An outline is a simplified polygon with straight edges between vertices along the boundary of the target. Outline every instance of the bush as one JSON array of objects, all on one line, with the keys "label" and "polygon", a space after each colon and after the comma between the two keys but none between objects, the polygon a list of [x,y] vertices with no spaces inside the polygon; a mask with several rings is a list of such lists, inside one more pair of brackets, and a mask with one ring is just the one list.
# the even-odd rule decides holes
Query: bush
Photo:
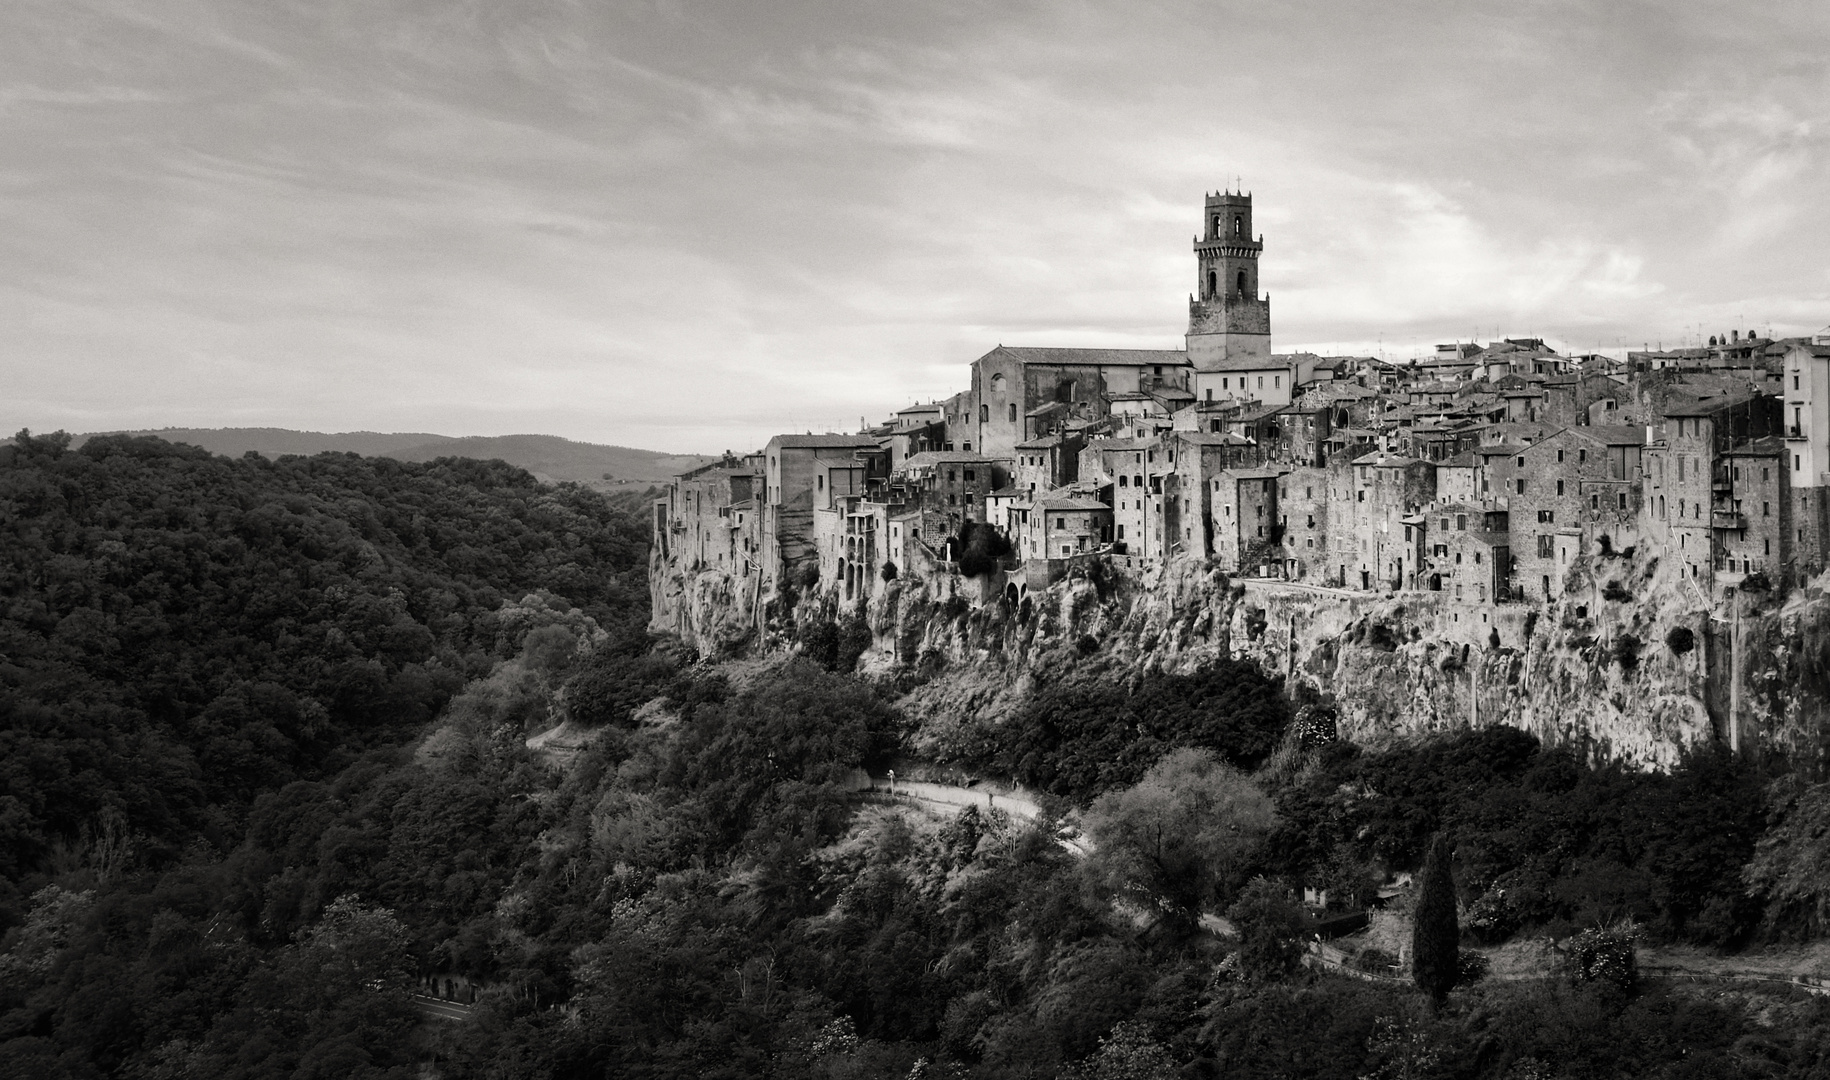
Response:
[{"label": "bush", "polygon": [[1675,626],[1665,635],[1665,642],[1669,650],[1675,655],[1682,655],[1692,650],[1695,646],[1695,634],[1689,627],[1681,626]]},{"label": "bush", "polygon": [[968,520],[961,524],[959,532],[948,541],[949,549],[956,554],[960,575],[973,578],[996,570],[1000,559],[1009,556],[1013,549],[1008,539],[993,526]]},{"label": "bush", "polygon": [[881,578],[886,582],[896,581],[898,574],[898,569],[893,561],[886,561],[881,568],[880,573]]},{"label": "bush", "polygon": [[1615,639],[1613,647],[1613,658],[1623,671],[1630,672],[1636,669],[1642,647],[1641,641],[1635,636],[1629,633],[1623,633]]},{"label": "bush", "polygon": [[1485,954],[1471,951],[1459,951],[1457,958],[1457,985],[1466,986],[1479,981],[1487,976],[1491,969],[1491,961]]},{"label": "bush", "polygon": [[1300,964],[1303,951],[1304,912],[1294,893],[1288,888],[1263,877],[1250,881],[1226,914],[1239,930],[1242,939],[1238,955],[1242,974],[1256,982],[1281,978],[1295,971]]},{"label": "bush", "polygon": [[1627,602],[1633,599],[1632,594],[1625,589],[1618,580],[1610,580],[1605,585],[1602,591],[1603,598],[1611,602]]},{"label": "bush", "polygon": [[1637,981],[1636,953],[1634,943],[1637,933],[1631,924],[1617,927],[1591,927],[1569,941],[1565,948],[1570,980],[1577,984],[1600,983],[1614,986],[1622,990],[1631,990]]}]

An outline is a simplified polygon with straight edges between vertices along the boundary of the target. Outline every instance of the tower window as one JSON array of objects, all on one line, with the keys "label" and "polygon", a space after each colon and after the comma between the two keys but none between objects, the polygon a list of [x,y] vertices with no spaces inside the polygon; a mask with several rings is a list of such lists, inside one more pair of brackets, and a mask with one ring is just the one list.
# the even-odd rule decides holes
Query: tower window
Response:
[{"label": "tower window", "polygon": [[1243,234],[1242,216],[1235,214],[1233,221],[1233,232],[1235,236],[1239,236]]},{"label": "tower window", "polygon": [[1237,276],[1237,292],[1242,295],[1246,294],[1247,288],[1246,289],[1247,280],[1245,271],[1241,270]]},{"label": "tower window", "polygon": [[1217,279],[1217,272],[1211,270],[1208,275],[1207,292],[1210,298],[1217,294],[1218,290]]}]

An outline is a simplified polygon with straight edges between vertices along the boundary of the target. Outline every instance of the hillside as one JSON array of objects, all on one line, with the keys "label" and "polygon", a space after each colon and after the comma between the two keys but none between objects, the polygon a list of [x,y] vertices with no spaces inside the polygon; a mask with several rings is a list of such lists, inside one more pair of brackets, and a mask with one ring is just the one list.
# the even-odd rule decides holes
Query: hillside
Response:
[{"label": "hillside", "polygon": [[[574,481],[600,487],[662,482],[707,460],[703,456],[677,455],[626,447],[586,443],[549,435],[466,436],[458,437],[430,433],[314,432],[277,428],[228,428],[212,429],[166,428],[155,430],[107,433],[154,437],[204,448],[212,453],[236,457],[252,451],[271,458],[287,454],[309,455],[326,452],[346,452],[418,463],[453,456],[484,460],[499,459],[528,471],[545,481]],[[72,448],[80,448],[84,441],[103,433],[75,437]]]}]

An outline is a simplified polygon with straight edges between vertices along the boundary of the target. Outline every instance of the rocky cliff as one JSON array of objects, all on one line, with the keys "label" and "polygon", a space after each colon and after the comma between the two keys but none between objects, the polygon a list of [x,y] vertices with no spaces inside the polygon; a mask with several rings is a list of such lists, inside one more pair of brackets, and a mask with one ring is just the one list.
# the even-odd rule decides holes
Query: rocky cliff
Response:
[{"label": "rocky cliff", "polygon": [[715,573],[656,575],[656,625],[688,639],[706,656],[791,647],[800,627],[861,617],[870,635],[859,669],[909,687],[903,704],[921,723],[919,740],[938,748],[965,718],[997,718],[1018,705],[1036,678],[1052,678],[1067,665],[1100,665],[1117,674],[1191,670],[1222,656],[1248,657],[1292,683],[1305,682],[1336,702],[1342,736],[1370,746],[1463,726],[1507,724],[1533,732],[1549,744],[1577,744],[1593,757],[1643,767],[1668,767],[1687,747],[1716,742],[1750,753],[1783,755],[1809,771],[1821,770],[1830,729],[1830,606],[1819,581],[1782,599],[1763,592],[1715,601],[1647,556],[1588,558],[1572,570],[1567,598],[1549,605],[1461,603],[1441,592],[1369,594],[1231,577],[1192,562],[1130,580],[1092,567],[1012,602],[1002,583],[940,579],[894,582],[864,608],[844,610],[816,587],[762,596],[755,581]]}]

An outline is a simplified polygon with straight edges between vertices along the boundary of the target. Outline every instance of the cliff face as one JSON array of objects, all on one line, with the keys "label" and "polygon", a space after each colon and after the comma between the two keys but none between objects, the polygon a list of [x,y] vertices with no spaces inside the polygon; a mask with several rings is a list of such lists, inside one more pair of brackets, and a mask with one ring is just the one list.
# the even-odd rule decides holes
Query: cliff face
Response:
[{"label": "cliff face", "polygon": [[1096,574],[1073,576],[1014,605],[1005,599],[969,604],[956,582],[896,582],[862,612],[846,612],[816,593],[803,596],[790,618],[780,598],[746,601],[741,590],[701,575],[656,600],[656,620],[715,656],[743,649],[786,647],[795,621],[864,617],[873,641],[859,668],[879,676],[916,676],[903,704],[922,724],[917,742],[937,747],[961,720],[1003,716],[1021,702],[1033,683],[1068,664],[1103,666],[1115,674],[1193,670],[1221,656],[1248,657],[1290,681],[1308,683],[1336,701],[1342,736],[1368,746],[1466,726],[1513,725],[1554,744],[1574,744],[1593,757],[1643,767],[1668,767],[1688,747],[1716,742],[1750,752],[1781,754],[1813,772],[1822,766],[1830,733],[1830,606],[1819,582],[1781,603],[1764,593],[1743,596],[1737,633],[1733,602],[1710,605],[1700,591],[1646,559],[1610,557],[1577,565],[1571,595],[1552,605],[1458,603],[1444,593],[1364,594],[1237,578],[1196,565],[1177,566],[1136,581]]}]

